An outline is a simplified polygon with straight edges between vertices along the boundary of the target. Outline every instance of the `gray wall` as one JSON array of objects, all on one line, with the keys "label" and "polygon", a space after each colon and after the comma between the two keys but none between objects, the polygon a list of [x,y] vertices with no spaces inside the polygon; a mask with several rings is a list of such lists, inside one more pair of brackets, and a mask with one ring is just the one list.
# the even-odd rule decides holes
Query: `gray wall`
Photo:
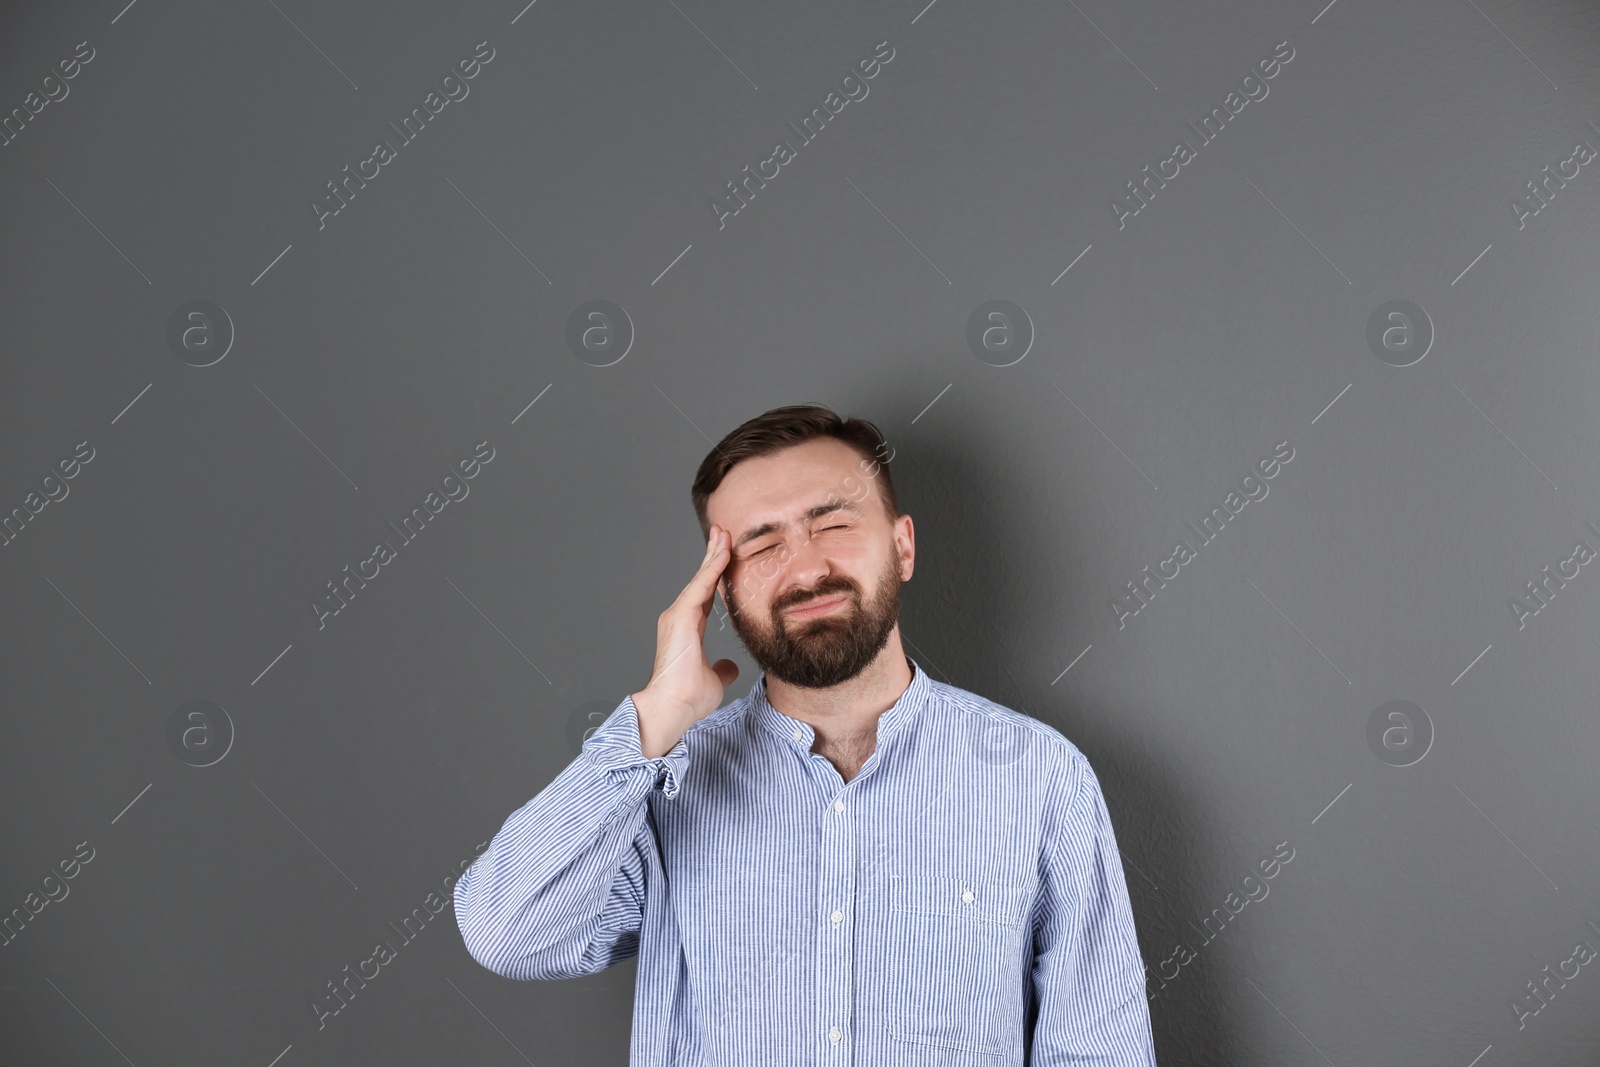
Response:
[{"label": "gray wall", "polygon": [[[0,907],[29,914],[0,949],[3,1059],[34,1064],[624,1063],[634,965],[570,983],[524,985],[496,978],[465,953],[444,888],[496,829],[574,756],[586,727],[649,677],[655,619],[700,558],[687,483],[710,441],[768,406],[816,399],[881,424],[920,549],[902,628],[929,673],[1050,722],[1082,747],[1100,773],[1128,869],[1162,1064],[1571,1063],[1600,1048],[1595,787],[1600,442],[1596,302],[1600,12],[1579,2],[931,4],[339,4],[8,4],[0,21],[0,109],[22,108],[0,153],[5,233],[0,508],[13,517],[1,554],[5,838]],[[346,1007],[319,1020],[313,999],[387,938],[394,956]],[[793,152],[736,215],[712,204],[782,139]],[[839,110],[809,144],[787,125],[830,103]],[[339,611],[327,584],[362,567],[371,578]],[[741,695],[755,673],[725,627],[709,643],[742,663]],[[429,503],[438,511],[409,542],[394,527]],[[409,143],[390,125],[434,105]],[[893,59],[845,81],[882,41]],[[1213,107],[1228,120],[1209,142],[1196,130]]]}]

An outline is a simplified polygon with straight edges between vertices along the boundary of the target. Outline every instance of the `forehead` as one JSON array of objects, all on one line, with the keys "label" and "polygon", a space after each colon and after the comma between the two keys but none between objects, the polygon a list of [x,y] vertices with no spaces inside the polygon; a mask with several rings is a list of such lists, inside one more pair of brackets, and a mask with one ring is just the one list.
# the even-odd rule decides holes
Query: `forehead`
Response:
[{"label": "forehead", "polygon": [[785,520],[826,500],[830,494],[839,499],[860,501],[869,480],[861,468],[862,458],[853,448],[834,438],[814,438],[775,453],[743,460],[731,468],[707,501],[707,520],[729,529],[736,538],[747,525],[771,519]]}]

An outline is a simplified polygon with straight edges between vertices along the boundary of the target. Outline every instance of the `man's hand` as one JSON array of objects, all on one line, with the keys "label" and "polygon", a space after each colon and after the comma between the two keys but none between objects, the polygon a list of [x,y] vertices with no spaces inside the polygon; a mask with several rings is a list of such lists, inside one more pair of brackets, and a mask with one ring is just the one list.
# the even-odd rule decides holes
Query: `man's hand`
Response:
[{"label": "man's hand", "polygon": [[731,558],[731,534],[713,524],[702,564],[674,602],[658,617],[657,650],[652,676],[645,689],[632,695],[638,715],[642,755],[652,759],[668,753],[690,726],[714,712],[721,704],[725,690],[739,675],[738,665],[726,658],[711,664],[702,647],[706,624],[714,602],[718,581]]}]

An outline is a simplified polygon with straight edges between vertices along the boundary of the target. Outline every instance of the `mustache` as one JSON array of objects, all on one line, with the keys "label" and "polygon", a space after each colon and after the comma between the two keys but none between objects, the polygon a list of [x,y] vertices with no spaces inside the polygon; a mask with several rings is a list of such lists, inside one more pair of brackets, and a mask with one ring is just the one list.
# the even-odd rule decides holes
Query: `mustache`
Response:
[{"label": "mustache", "polygon": [[[859,599],[859,590],[854,582],[842,576],[834,576],[823,580],[809,590],[797,590],[785,595],[769,607],[774,619],[790,608],[840,594],[850,595],[854,599]],[[724,592],[724,599],[728,604],[730,617],[746,614],[745,606],[738,603],[736,598],[729,603]]]},{"label": "mustache", "polygon": [[772,604],[772,613],[778,614],[794,607],[805,605],[842,594],[854,596],[858,592],[854,583],[842,577],[836,577],[832,579],[825,579],[812,589],[805,591],[795,591],[780,598]]}]

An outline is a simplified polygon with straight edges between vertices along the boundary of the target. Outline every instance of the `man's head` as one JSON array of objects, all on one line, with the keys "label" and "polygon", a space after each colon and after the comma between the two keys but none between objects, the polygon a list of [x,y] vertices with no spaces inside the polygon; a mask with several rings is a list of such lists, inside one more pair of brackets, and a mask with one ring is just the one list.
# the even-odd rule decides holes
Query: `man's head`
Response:
[{"label": "man's head", "polygon": [[[704,536],[713,523],[731,532],[732,554],[719,586],[737,634],[761,669],[789,684],[806,688],[828,688],[855,677],[883,650],[897,624],[900,582],[910,579],[915,555],[911,517],[900,514],[886,464],[893,454],[872,422],[843,418],[818,404],[775,408],[739,426],[714,447],[699,467],[691,494]],[[796,609],[815,605],[817,610],[797,614]]]}]

